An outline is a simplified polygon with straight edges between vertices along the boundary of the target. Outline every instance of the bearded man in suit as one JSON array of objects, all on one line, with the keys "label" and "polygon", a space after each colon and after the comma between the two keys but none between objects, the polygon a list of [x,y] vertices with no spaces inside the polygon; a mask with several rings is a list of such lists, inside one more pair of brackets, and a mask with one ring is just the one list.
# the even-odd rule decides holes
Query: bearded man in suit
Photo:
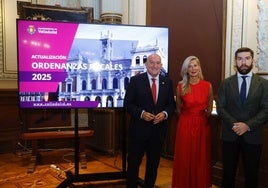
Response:
[{"label": "bearded man in suit", "polygon": [[[146,166],[144,182],[144,187],[148,188],[152,188],[154,187],[157,175],[157,171],[159,164],[162,147],[167,130],[168,117],[169,119],[175,111],[175,104],[172,80],[167,77],[160,75],[160,73],[162,66],[161,58],[157,53],[149,55],[145,64],[147,72],[131,77],[124,99],[124,109],[131,115],[130,124],[128,130],[128,156],[127,160],[128,164],[127,171],[127,188],[137,188],[139,177],[139,169],[144,153],[146,153]],[[153,82],[155,82],[155,99],[154,99],[151,87],[153,87]],[[151,81],[153,77],[154,81]]]},{"label": "bearded man in suit", "polygon": [[254,60],[254,52],[250,48],[242,47],[235,52],[235,66],[237,73],[224,80],[221,84],[219,88],[217,100],[217,112],[222,120],[222,153],[223,171],[222,188],[235,188],[235,177],[239,159],[240,153],[242,154],[245,180],[244,185],[245,188],[258,188],[258,174],[263,142],[263,127],[268,118],[268,80],[265,79],[252,72]]}]

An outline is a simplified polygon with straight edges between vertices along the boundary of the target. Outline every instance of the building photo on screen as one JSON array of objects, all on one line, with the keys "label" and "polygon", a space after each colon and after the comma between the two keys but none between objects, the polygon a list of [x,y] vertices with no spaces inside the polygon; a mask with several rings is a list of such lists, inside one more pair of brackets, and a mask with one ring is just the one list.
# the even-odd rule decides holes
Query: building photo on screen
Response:
[{"label": "building photo on screen", "polygon": [[163,67],[160,74],[168,76],[168,50],[169,30],[165,27],[154,27],[144,26],[101,24],[81,23],[50,21],[42,21],[17,19],[17,38],[18,60],[18,72],[19,102],[21,108],[110,108],[123,107],[123,101],[126,89],[132,76],[146,71],[144,64],[150,54],[155,53],[159,54],[162,59]]}]

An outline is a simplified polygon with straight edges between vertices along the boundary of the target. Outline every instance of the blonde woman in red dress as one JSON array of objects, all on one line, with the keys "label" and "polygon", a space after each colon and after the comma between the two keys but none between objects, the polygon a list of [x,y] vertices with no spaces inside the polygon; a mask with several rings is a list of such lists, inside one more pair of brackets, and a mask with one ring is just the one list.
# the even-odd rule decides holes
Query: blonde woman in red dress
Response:
[{"label": "blonde woman in red dress", "polygon": [[212,110],[213,104],[213,92],[211,83],[204,80],[199,59],[194,56],[187,57],[183,63],[181,71],[182,80],[177,84],[176,99],[177,111],[179,116],[175,144],[175,148],[172,183],[172,188],[207,188],[211,187],[211,155],[210,151],[211,143],[210,126],[208,120]]}]

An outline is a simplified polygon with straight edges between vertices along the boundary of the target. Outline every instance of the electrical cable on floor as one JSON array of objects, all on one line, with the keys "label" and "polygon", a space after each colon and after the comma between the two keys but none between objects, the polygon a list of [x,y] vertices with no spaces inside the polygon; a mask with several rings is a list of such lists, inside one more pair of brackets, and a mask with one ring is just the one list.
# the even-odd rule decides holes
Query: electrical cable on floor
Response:
[{"label": "electrical cable on floor", "polygon": [[118,154],[119,156],[119,152],[120,151],[116,152],[117,153],[113,155],[115,155],[113,165],[112,165],[97,158],[91,155],[89,156],[92,158],[97,161],[101,162],[101,163],[105,164],[105,165],[110,167],[121,171],[122,169],[116,165]]},{"label": "electrical cable on floor", "polygon": [[[104,164],[105,165],[118,170],[122,170],[118,165],[117,163],[120,152],[118,149],[114,154],[114,156],[113,165],[104,161],[101,160],[96,157],[95,157],[91,155],[90,157],[97,161],[98,161]],[[73,153],[67,153],[69,154],[64,154],[62,157],[62,159],[68,163],[70,167],[64,170],[63,170],[58,167],[59,168],[54,168],[52,169],[56,170],[60,172],[64,172],[69,171],[74,168],[74,163],[73,161],[66,158],[68,156],[72,156],[75,154]],[[16,151],[15,154],[19,156],[22,156],[26,154],[30,154],[32,153],[32,149],[30,149],[23,145],[19,142],[16,144],[22,148],[22,151]],[[55,149],[51,149],[47,148],[49,149],[39,149],[37,150],[43,152],[64,150],[64,151],[69,150],[73,152],[74,152],[74,149],[72,148],[65,148]],[[50,166],[50,168],[52,164],[53,165],[52,163]]]},{"label": "electrical cable on floor", "polygon": [[63,155],[63,157],[62,157],[64,161],[68,162],[70,167],[63,171],[66,171],[64,172],[69,171],[74,168],[74,163],[70,160],[65,157],[69,156],[73,156],[74,154],[75,153],[71,153]]},{"label": "electrical cable on floor", "polygon": [[24,156],[23,155],[32,153],[32,151],[33,150],[29,149],[23,145],[19,142],[17,142],[17,146],[18,146],[22,149],[16,149],[14,152],[14,154],[20,157]]}]

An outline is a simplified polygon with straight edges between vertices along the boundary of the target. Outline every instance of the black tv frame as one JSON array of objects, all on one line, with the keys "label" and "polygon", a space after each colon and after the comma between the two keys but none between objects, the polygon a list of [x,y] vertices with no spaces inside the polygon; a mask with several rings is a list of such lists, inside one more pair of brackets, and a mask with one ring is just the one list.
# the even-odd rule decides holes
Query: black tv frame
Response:
[{"label": "black tv frame", "polygon": [[158,53],[162,58],[163,67],[160,73],[166,76],[168,75],[168,39],[169,31],[167,27],[137,26],[129,25],[100,24],[34,20],[29,20],[17,19],[18,76],[19,102],[21,108],[119,108],[123,107],[123,101],[125,92],[131,77],[142,72],[146,71],[144,64],[148,56],[153,53]]}]

